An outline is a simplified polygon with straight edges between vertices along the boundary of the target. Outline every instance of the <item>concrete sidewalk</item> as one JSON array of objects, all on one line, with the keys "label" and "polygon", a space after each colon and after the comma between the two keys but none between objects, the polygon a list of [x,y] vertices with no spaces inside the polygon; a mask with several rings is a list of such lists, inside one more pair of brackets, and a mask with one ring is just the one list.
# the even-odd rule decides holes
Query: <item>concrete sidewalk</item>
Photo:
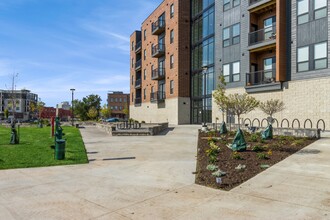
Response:
[{"label": "concrete sidewalk", "polygon": [[195,169],[197,134],[197,126],[177,126],[165,136],[135,137],[112,137],[94,127],[87,127],[81,130],[91,162],[85,165],[65,166],[26,169],[6,170],[0,171],[0,219],[220,219],[330,219],[330,138],[324,138],[307,147],[302,151],[284,160],[231,191],[227,192],[195,185],[192,173]]}]

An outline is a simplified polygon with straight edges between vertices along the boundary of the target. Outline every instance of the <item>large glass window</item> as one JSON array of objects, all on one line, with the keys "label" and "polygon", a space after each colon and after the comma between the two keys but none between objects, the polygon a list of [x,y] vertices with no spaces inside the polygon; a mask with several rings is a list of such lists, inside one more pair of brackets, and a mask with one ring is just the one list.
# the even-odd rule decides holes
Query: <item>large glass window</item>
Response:
[{"label": "large glass window", "polygon": [[297,11],[298,19],[298,24],[301,24],[305,23],[309,21],[309,14],[308,16],[309,8],[309,0],[299,0],[297,1],[298,7],[297,5],[298,9]]},{"label": "large glass window", "polygon": [[233,65],[233,82],[236,82],[240,80],[240,62],[234,62]]},{"label": "large glass window", "polygon": [[228,27],[229,28],[224,28],[223,31],[223,47],[226,47],[230,45],[230,28]]},{"label": "large glass window", "polygon": [[171,4],[170,9],[170,17],[171,19],[174,15],[174,4]]},{"label": "large glass window", "polygon": [[204,41],[203,44],[203,57],[202,66],[206,66],[210,65],[214,63],[214,38],[210,38],[210,39]]},{"label": "large glass window", "polygon": [[327,15],[327,0],[314,0],[314,18],[317,19],[324,17],[328,16]]},{"label": "large glass window", "polygon": [[232,44],[238,44],[240,41],[240,24],[236,24],[234,25],[233,26],[233,40]]},{"label": "large glass window", "polygon": [[214,9],[213,7],[207,11],[203,14],[203,28],[202,26],[203,32],[203,38],[204,38],[212,34],[214,34]]},{"label": "large glass window", "polygon": [[298,48],[298,59],[297,57],[298,65],[298,72],[307,71],[309,70],[309,48],[308,46],[306,47]]},{"label": "large glass window", "polygon": [[327,68],[327,43],[325,42],[323,43],[315,44],[314,47],[314,65],[315,69],[320,69]]},{"label": "large glass window", "polygon": [[230,0],[224,0],[223,3],[223,10],[225,11],[230,9]]},{"label": "large glass window", "polygon": [[170,43],[172,44],[174,41],[174,30],[171,30],[170,35]]},{"label": "large glass window", "polygon": [[226,64],[224,65],[223,66],[223,74],[225,81],[226,82],[230,82],[230,64]]}]

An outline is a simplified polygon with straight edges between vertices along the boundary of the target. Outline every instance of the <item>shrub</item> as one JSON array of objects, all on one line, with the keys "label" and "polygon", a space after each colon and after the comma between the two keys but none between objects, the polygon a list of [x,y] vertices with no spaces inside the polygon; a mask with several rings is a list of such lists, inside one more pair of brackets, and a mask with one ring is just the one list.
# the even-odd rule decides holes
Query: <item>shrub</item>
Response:
[{"label": "shrub", "polygon": [[218,177],[225,176],[226,174],[226,172],[222,171],[219,169],[211,174],[216,177]]},{"label": "shrub", "polygon": [[265,147],[257,145],[255,146],[251,149],[255,152],[261,152],[265,150]]},{"label": "shrub", "polygon": [[305,140],[304,142],[304,139],[296,139],[298,140],[294,140],[291,144],[291,146],[298,146],[304,144]]},{"label": "shrub", "polygon": [[143,124],[147,123],[143,120],[143,121],[140,122]]},{"label": "shrub", "polygon": [[217,162],[217,158],[219,153],[220,153],[220,147],[218,146],[213,142],[212,142],[208,145],[210,145],[210,148],[206,150],[206,153],[209,158],[209,162],[212,164],[216,162]]},{"label": "shrub", "polygon": [[218,166],[217,166],[213,164],[209,164],[206,168],[208,170],[213,172],[214,171],[218,170]]},{"label": "shrub", "polygon": [[264,153],[257,153],[257,158],[260,159],[269,159],[269,158],[268,154]]},{"label": "shrub", "polygon": [[258,142],[259,138],[260,137],[256,134],[251,134],[250,139],[248,139],[252,142]]},{"label": "shrub", "polygon": [[232,158],[238,160],[242,159],[241,155],[236,151],[232,153]]}]

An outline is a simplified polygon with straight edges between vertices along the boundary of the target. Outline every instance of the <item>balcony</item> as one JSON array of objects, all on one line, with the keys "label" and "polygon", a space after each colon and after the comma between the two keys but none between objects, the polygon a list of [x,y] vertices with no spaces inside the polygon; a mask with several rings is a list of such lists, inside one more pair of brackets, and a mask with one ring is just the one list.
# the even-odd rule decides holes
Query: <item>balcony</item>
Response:
[{"label": "balcony", "polygon": [[141,69],[141,60],[138,60],[135,64],[135,69],[136,71]]},{"label": "balcony", "polygon": [[151,93],[150,96],[150,101],[156,103],[164,102],[166,98],[165,93],[166,92],[159,91],[157,92]]},{"label": "balcony", "polygon": [[276,4],[276,0],[249,0],[249,5],[248,10],[251,12],[255,12],[261,10],[263,10],[275,4]]},{"label": "balcony", "polygon": [[136,42],[135,49],[136,54],[137,53],[141,52],[141,49],[142,43],[140,40],[137,44]]},{"label": "balcony", "polygon": [[152,70],[152,80],[160,80],[165,78],[165,68],[159,68]]},{"label": "balcony", "polygon": [[250,86],[260,85],[274,83],[276,82],[276,68],[272,68],[274,69],[265,70],[249,73],[246,74],[246,85],[247,87]]},{"label": "balcony", "polygon": [[154,45],[152,48],[152,57],[157,58],[161,57],[165,55],[165,45],[163,44],[156,44],[158,45]]},{"label": "balcony", "polygon": [[141,98],[139,97],[140,98],[135,98],[134,101],[134,105],[137,106],[141,106]]},{"label": "balcony", "polygon": [[159,35],[165,31],[165,21],[163,20],[157,20],[156,22],[152,23],[152,34],[155,35]]},{"label": "balcony", "polygon": [[135,82],[135,88],[137,89],[141,88],[141,79],[137,79]]},{"label": "balcony", "polygon": [[268,27],[264,29],[261,29],[257,31],[249,33],[249,46],[253,46],[259,44],[264,44],[268,45],[276,42],[276,23],[275,23],[270,27]]}]

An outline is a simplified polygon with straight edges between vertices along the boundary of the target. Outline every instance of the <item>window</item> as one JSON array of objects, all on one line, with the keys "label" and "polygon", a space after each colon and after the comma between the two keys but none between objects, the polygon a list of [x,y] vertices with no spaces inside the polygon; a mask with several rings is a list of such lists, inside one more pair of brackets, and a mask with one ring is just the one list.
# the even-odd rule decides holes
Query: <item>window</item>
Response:
[{"label": "window", "polygon": [[297,58],[298,64],[298,72],[307,71],[309,70],[309,48],[308,46],[306,47],[298,48],[298,60]]},{"label": "window", "polygon": [[170,43],[172,44],[174,41],[174,30],[171,30],[170,35]]},{"label": "window", "polygon": [[123,102],[127,102],[127,99],[126,98],[122,99],[125,101]]},{"label": "window", "polygon": [[170,17],[171,19],[174,15],[174,4],[171,4],[170,9]]},{"label": "window", "polygon": [[234,62],[233,65],[233,82],[236,82],[240,80],[240,62]]},{"label": "window", "polygon": [[308,22],[309,20],[309,14],[308,16],[309,8],[309,0],[298,0],[297,3],[298,10],[297,14],[298,16],[297,21],[298,19],[298,24],[302,24]]},{"label": "window", "polygon": [[228,47],[226,46],[234,45],[240,43],[240,23],[238,23],[223,29],[223,47]]},{"label": "window", "polygon": [[131,79],[131,84],[134,85],[134,76],[132,76]]},{"label": "window", "polygon": [[231,46],[230,45],[230,39],[229,41],[230,37],[230,28],[228,27],[229,28],[224,28],[223,31],[223,47]]},{"label": "window", "polygon": [[132,58],[131,63],[131,67],[134,68],[134,58]]},{"label": "window", "polygon": [[170,82],[170,94],[173,94],[174,92],[174,82],[172,79]]},{"label": "window", "polygon": [[131,48],[132,51],[134,51],[134,41],[132,41]]},{"label": "window", "polygon": [[325,42],[317,44],[314,45],[314,68],[316,69],[320,69],[327,68],[327,43]]},{"label": "window", "polygon": [[154,49],[154,44],[151,44],[151,57]]},{"label": "window", "polygon": [[110,106],[110,109],[113,110],[113,106]]},{"label": "window", "polygon": [[146,89],[144,89],[143,92],[143,97],[145,101],[146,98]]},{"label": "window", "polygon": [[230,0],[224,0],[223,3],[223,10],[225,11],[230,9]]},{"label": "window", "polygon": [[114,98],[114,102],[118,102],[118,99],[116,98]]},{"label": "window", "polygon": [[233,7],[235,7],[239,5],[240,5],[240,0],[233,0]]},{"label": "window", "polygon": [[314,0],[314,19],[318,19],[324,17],[328,16],[327,15],[327,0]]},{"label": "window", "polygon": [[114,109],[117,110],[118,108],[118,106],[114,106]]},{"label": "window", "polygon": [[119,110],[122,110],[124,108],[121,106],[119,106]]},{"label": "window", "polygon": [[235,45],[233,44],[238,44],[240,41],[240,25],[239,23],[234,25],[233,24],[232,30],[233,28],[233,37],[232,42],[233,40],[232,44]]},{"label": "window", "polygon": [[143,77],[144,75],[143,79],[146,80],[146,77],[147,73],[145,68],[144,71]]},{"label": "window", "polygon": [[144,49],[144,53],[143,54],[144,60],[146,60],[146,49]]},{"label": "window", "polygon": [[171,55],[170,58],[170,68],[172,69],[174,66],[174,55]]},{"label": "window", "polygon": [[110,98],[110,102],[113,102],[113,98]]},{"label": "window", "polygon": [[230,64],[226,64],[224,65],[223,66],[223,74],[225,81],[226,82],[230,82]]},{"label": "window", "polygon": [[223,75],[226,83],[227,82],[235,82],[240,81],[240,61],[238,61],[236,62],[223,65]]},{"label": "window", "polygon": [[131,100],[133,103],[134,101],[134,93],[132,93]]},{"label": "window", "polygon": [[145,42],[146,38],[146,28],[143,32],[144,40]]},{"label": "window", "polygon": [[122,98],[119,98],[119,102],[122,102]]}]

